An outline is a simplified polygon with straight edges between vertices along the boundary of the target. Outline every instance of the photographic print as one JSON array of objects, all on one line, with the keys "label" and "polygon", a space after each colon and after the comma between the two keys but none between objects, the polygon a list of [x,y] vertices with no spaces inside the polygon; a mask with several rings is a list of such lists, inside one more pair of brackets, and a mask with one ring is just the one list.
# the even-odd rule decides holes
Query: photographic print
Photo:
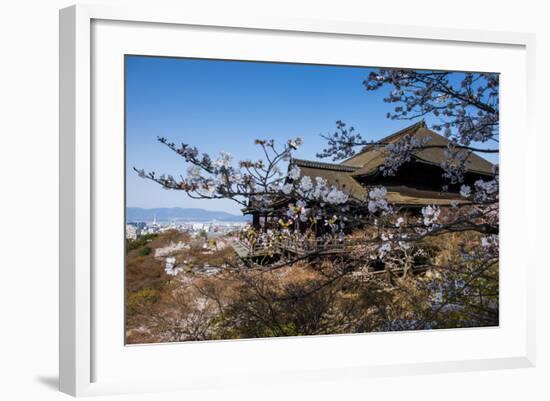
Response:
[{"label": "photographic print", "polygon": [[203,59],[126,55],[125,60],[125,211],[125,343],[135,344],[486,327],[499,326],[499,73]]}]

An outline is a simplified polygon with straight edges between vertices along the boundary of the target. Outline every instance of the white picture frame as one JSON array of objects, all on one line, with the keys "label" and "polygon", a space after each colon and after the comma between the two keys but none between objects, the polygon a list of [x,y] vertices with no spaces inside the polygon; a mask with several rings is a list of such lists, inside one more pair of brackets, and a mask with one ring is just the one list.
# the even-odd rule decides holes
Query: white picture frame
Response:
[{"label": "white picture frame", "polygon": [[[380,358],[374,363],[362,363],[352,359],[337,366],[304,365],[293,370],[277,369],[270,371],[258,366],[249,369],[248,379],[226,376],[223,370],[210,377],[199,370],[187,373],[184,380],[176,376],[159,379],[133,381],[114,375],[103,381],[95,360],[104,343],[95,333],[95,326],[104,318],[94,305],[94,295],[102,281],[94,272],[94,239],[97,234],[99,217],[95,196],[98,153],[103,151],[93,138],[94,112],[92,77],[95,69],[100,67],[94,57],[104,41],[93,41],[94,23],[101,21],[148,24],[159,27],[158,35],[168,35],[162,30],[188,26],[209,29],[301,35],[347,38],[375,38],[433,42],[439,45],[458,44],[463,47],[490,46],[516,48],[525,80],[513,82],[525,96],[520,96],[521,117],[510,125],[524,130],[526,140],[534,140],[533,120],[534,104],[534,35],[518,33],[492,32],[391,25],[375,25],[364,22],[301,20],[252,16],[187,15],[185,11],[150,8],[113,8],[106,6],[79,5],[60,10],[60,390],[74,396],[141,391],[152,391],[172,389],[192,389],[245,384],[247,379],[259,382],[336,379],[343,377],[358,379],[375,376],[525,367],[535,366],[534,278],[535,260],[527,256],[523,261],[521,278],[513,281],[522,300],[517,312],[518,321],[505,320],[502,327],[481,333],[471,330],[461,331],[464,341],[476,341],[484,335],[486,342],[496,338],[498,332],[514,331],[513,353],[479,352],[462,359],[420,361],[411,356],[407,362],[398,363]],[[214,352],[222,353],[227,358],[248,352],[282,352],[286,349],[297,352],[292,340],[246,340],[231,348],[230,342],[208,342],[186,347],[191,359],[200,353],[212,356]],[[503,181],[506,176],[506,161],[517,155],[523,162],[513,178],[535,186],[536,175],[527,173],[535,170],[535,150],[514,150],[515,154],[506,153],[506,149],[515,149],[511,140],[502,145]],[[361,345],[365,338],[354,336],[329,336],[302,341],[299,347],[312,355],[320,348],[336,350],[344,341]],[[146,346],[146,354],[135,351],[128,358],[152,358],[157,361],[169,357],[168,349],[182,344]],[[513,213],[512,205],[526,205],[526,195],[509,194],[509,203],[503,202],[502,213],[504,217]],[[534,225],[535,208],[529,207],[514,225]],[[518,249],[505,250],[510,258],[516,258],[529,244],[517,242]],[[408,341],[423,342],[424,333],[408,333]],[[447,332],[430,338],[428,342],[441,341],[454,334]],[[107,288],[102,296],[117,299]],[[114,227],[122,237],[122,224]],[[377,337],[398,336],[388,332]],[[124,31],[132,28],[123,26],[115,29]],[[159,53],[171,51],[169,45]],[[118,38],[124,40],[124,34],[118,33]],[[503,343],[511,337],[502,337]]]}]

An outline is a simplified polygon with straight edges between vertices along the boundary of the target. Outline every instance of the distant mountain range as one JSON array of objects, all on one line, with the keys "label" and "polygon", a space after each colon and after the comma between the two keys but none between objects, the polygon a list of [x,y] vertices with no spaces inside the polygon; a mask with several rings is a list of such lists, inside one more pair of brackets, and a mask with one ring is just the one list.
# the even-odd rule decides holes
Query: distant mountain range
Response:
[{"label": "distant mountain range", "polygon": [[126,210],[126,218],[128,222],[152,221],[156,218],[157,221],[209,221],[215,220],[229,222],[239,222],[251,220],[249,216],[235,215],[226,212],[218,211],[211,211],[198,208],[181,208],[177,207],[171,208],[155,208],[149,209],[134,207],[128,207]]}]

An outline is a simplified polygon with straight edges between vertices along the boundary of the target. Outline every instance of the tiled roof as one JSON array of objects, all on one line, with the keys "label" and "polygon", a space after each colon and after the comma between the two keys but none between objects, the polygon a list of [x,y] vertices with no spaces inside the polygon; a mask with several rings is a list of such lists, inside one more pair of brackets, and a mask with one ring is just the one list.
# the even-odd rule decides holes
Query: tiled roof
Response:
[{"label": "tiled roof", "polygon": [[323,169],[336,171],[351,172],[355,172],[360,167],[348,166],[341,164],[327,163],[323,162],[306,160],[302,159],[292,159],[291,164],[295,164],[299,167],[306,167],[319,169]]},{"label": "tiled roof", "polygon": [[[354,173],[355,176],[369,175],[377,172],[384,162],[386,156],[383,146],[390,143],[395,143],[408,134],[420,140],[430,137],[430,139],[426,144],[427,147],[418,151],[413,155],[414,159],[422,163],[430,164],[438,166],[447,159],[445,152],[445,147],[449,144],[450,140],[427,128],[425,123],[421,121],[391,135],[381,139],[375,144],[364,147],[360,153],[342,162],[343,165],[359,168]],[[488,175],[492,174],[493,164],[483,158],[475,153],[470,153],[466,160],[466,165],[467,171]]]},{"label": "tiled roof", "polygon": [[[370,188],[359,183],[356,178],[376,173],[384,163],[385,153],[383,148],[386,144],[396,142],[408,134],[414,136],[420,140],[427,137],[431,138],[427,145],[442,146],[423,149],[416,152],[413,157],[419,162],[438,166],[446,159],[445,148],[449,142],[448,139],[427,128],[425,122],[421,121],[384,138],[373,144],[364,147],[361,152],[339,164],[299,159],[292,159],[291,164],[298,166],[300,170],[301,176],[318,177],[324,178],[329,185],[337,188],[347,193],[354,198],[365,199]],[[399,185],[388,188],[387,200],[392,204],[404,206],[442,205],[449,205],[453,202],[461,203],[465,202],[457,193],[421,190]],[[467,167],[468,171],[481,174],[491,174],[493,165],[475,153],[471,153],[467,159]]]}]

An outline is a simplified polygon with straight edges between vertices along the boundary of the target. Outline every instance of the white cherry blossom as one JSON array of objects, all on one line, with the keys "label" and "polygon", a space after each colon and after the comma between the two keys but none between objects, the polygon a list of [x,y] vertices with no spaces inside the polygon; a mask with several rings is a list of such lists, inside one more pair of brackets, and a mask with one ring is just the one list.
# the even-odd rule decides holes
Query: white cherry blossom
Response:
[{"label": "white cherry blossom", "polygon": [[465,198],[467,198],[471,196],[471,187],[467,185],[462,185],[460,191],[460,195]]},{"label": "white cherry blossom", "polygon": [[423,218],[423,222],[425,226],[430,226],[436,223],[439,217],[441,211],[439,207],[430,205],[421,209],[421,211]]},{"label": "white cherry blossom", "polygon": [[301,171],[299,167],[294,165],[290,170],[288,173],[288,177],[293,180],[297,180],[300,176],[301,175]]}]

